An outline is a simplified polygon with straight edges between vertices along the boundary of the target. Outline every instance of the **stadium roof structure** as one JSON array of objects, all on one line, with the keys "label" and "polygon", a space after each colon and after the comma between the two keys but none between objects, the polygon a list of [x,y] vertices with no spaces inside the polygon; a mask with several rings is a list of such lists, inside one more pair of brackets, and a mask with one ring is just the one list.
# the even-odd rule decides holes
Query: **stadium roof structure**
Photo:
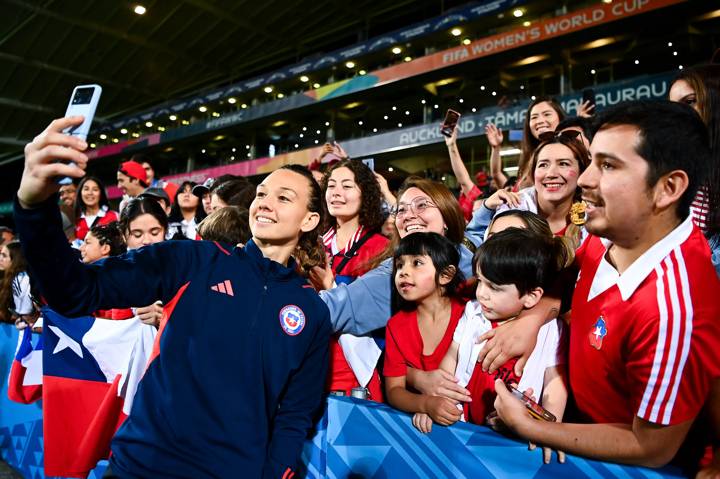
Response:
[{"label": "stadium roof structure", "polygon": [[[104,87],[98,115],[100,121],[149,107],[177,97],[235,81],[299,61],[307,56],[346,46],[407,24],[437,15],[450,8],[467,2],[447,0],[355,0],[351,2],[303,0],[287,1],[277,0],[255,1],[181,0],[172,2],[156,0],[125,1],[29,0],[3,0],[0,29],[0,162],[21,152],[23,146],[53,118],[63,114],[73,86],[96,82]],[[134,12],[141,2],[146,11],[142,15]]]}]

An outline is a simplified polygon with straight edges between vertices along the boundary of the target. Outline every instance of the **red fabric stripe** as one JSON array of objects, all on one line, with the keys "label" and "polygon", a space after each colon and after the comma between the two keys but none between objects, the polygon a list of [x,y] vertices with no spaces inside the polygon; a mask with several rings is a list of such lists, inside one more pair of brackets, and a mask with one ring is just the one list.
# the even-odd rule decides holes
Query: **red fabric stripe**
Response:
[{"label": "red fabric stripe", "polygon": [[227,292],[230,296],[234,296],[234,294],[230,280],[225,280],[224,284]]},{"label": "red fabric stripe", "polygon": [[178,302],[191,282],[188,282],[181,287],[173,298],[163,309],[163,314],[161,318],[160,325],[153,347],[153,350],[149,359],[147,367],[149,367],[160,352],[160,342],[165,328]]},{"label": "red fabric stripe", "polygon": [[289,479],[290,475],[292,472],[292,470],[288,467],[283,474],[282,479]]},{"label": "red fabric stripe", "polygon": [[223,293],[227,293],[224,283],[220,282],[222,283],[218,283],[217,287],[218,287],[219,292]]},{"label": "red fabric stripe", "polygon": [[658,374],[653,387],[651,395],[648,401],[648,406],[645,415],[642,419],[650,420],[654,406],[658,398],[658,393],[667,364],[668,343],[672,330],[672,310],[670,301],[667,277],[668,273],[666,262],[662,261],[661,265],[663,272],[662,288],[664,292],[665,306],[667,310],[666,339],[664,344],[660,345],[659,330],[659,322],[658,325],[658,335],[656,348],[663,348],[663,354],[661,360],[661,366],[658,371]]},{"label": "red fabric stripe", "polygon": [[230,252],[229,252],[224,248],[216,241],[214,241],[214,244],[225,254],[229,256],[230,254]]},{"label": "red fabric stripe", "polygon": [[[660,422],[668,394],[666,389],[664,397],[659,397],[659,392],[667,375],[672,373],[672,365],[668,364],[670,353],[670,346],[672,342],[672,336],[677,326],[676,318],[673,309],[669,277],[670,271],[663,260],[663,267],[664,271],[663,282],[665,305],[667,312],[667,321],[665,341],[661,346],[658,342],[657,347],[663,347],[662,365],[659,371],[649,408],[647,418],[650,418],[653,410],[660,400],[657,418],[654,422]],[[677,265],[672,265],[674,269]]]},{"label": "red fabric stripe", "polygon": [[[676,383],[682,381],[682,377],[676,379],[676,373],[680,366],[683,348],[685,343],[686,321],[687,318],[685,298],[682,289],[681,277],[680,272],[680,267],[676,252],[672,252],[671,257],[673,263],[676,288],[678,299],[678,304],[679,314],[677,318],[676,326],[678,329],[678,340],[675,352],[675,359],[672,365],[670,365],[670,373],[668,391],[663,404],[660,409],[659,419],[663,417],[668,406],[671,395]],[[670,419],[672,419],[672,408],[670,411]]]}]

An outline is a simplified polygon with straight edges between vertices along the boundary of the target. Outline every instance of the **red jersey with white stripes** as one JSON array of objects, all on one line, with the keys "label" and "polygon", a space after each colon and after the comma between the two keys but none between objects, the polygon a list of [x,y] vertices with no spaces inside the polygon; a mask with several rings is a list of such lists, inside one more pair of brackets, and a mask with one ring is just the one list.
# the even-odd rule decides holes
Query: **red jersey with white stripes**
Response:
[{"label": "red jersey with white stripes", "polygon": [[707,232],[707,217],[709,213],[709,198],[707,188],[708,187],[704,186],[699,188],[690,207],[690,212],[694,222],[703,232]]},{"label": "red jersey with white stripes", "polygon": [[632,423],[635,416],[659,425],[674,425],[694,418],[699,412],[707,396],[712,378],[717,377],[720,358],[720,284],[711,263],[708,245],[701,232],[689,218],[648,250],[621,275],[605,258],[611,242],[591,235],[577,252],[577,259],[580,271],[573,298],[569,359],[570,384],[579,410],[584,420],[596,423]]}]

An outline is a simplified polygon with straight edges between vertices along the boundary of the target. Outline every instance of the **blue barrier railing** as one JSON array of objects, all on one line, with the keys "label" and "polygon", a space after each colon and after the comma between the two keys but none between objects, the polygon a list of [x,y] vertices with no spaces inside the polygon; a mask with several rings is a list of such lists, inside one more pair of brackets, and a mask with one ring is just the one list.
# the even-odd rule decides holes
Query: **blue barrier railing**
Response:
[{"label": "blue barrier railing", "polygon": [[[451,427],[434,426],[431,434],[421,434],[412,427],[410,416],[381,404],[355,399],[330,397],[323,416],[312,439],[308,440],[303,453],[304,475],[309,478],[352,478],[368,477],[436,478],[449,477],[456,479],[481,477],[566,478],[672,478],[683,477],[680,471],[671,467],[655,470],[599,462],[569,455],[565,464],[543,464],[541,450],[528,451],[527,443],[503,437],[487,428],[466,424],[457,424]],[[0,392],[0,453],[3,459],[22,473],[25,478],[43,479],[43,440],[41,403],[26,405],[11,402],[7,396],[8,377],[17,342],[17,331],[12,325],[0,324],[0,377],[4,378]],[[107,463],[102,461],[89,477],[93,479],[101,479]]]}]

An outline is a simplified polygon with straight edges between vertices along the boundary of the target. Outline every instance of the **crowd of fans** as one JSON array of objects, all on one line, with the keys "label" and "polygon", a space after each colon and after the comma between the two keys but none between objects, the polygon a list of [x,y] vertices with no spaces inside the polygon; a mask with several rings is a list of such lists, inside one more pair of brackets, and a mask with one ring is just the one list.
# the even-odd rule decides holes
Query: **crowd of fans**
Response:
[{"label": "crowd of fans", "polygon": [[[503,171],[500,153],[504,133],[492,124],[485,128],[491,148],[490,171],[471,177],[462,160],[455,131],[445,142],[460,189],[458,198],[442,183],[412,176],[394,193],[383,177],[347,155],[337,144],[327,144],[311,167],[285,167],[269,175],[259,186],[232,175],[176,185],[157,179],[147,158],[133,158],[118,165],[117,184],[124,194],[117,213],[111,209],[102,180],[87,174],[52,197],[54,175],[82,176],[78,168],[49,162],[45,147],[61,141],[51,135],[64,124],[54,124],[26,150],[26,171],[15,208],[21,245],[5,227],[0,252],[0,318],[22,328],[34,325],[42,297],[63,313],[93,312],[98,317],[120,320],[135,316],[159,328],[178,323],[175,334],[202,334],[196,326],[179,329],[183,310],[207,313],[194,319],[206,329],[214,307],[177,302],[176,292],[227,267],[225,255],[236,255],[250,268],[225,294],[253,297],[252,302],[279,304],[278,310],[251,312],[226,306],[221,335],[235,322],[244,324],[243,334],[258,335],[256,346],[265,386],[260,399],[255,386],[232,398],[258,407],[247,440],[262,448],[262,458],[235,457],[226,437],[203,435],[188,448],[223,448],[223,454],[207,453],[221,467],[249,467],[248,472],[293,470],[321,393],[367,397],[413,414],[413,424],[423,433],[461,421],[489,425],[545,447],[544,460],[549,463],[554,449],[563,463],[565,452],[630,464],[659,466],[672,462],[701,475],[720,474],[720,458],[713,453],[720,434],[720,348],[720,281],[720,65],[685,68],[672,84],[668,102],[631,102],[596,114],[587,103],[571,118],[553,98],[537,98],[527,110],[518,176],[510,179]],[[160,469],[193,471],[180,452],[149,458],[142,466],[130,458],[135,443],[161,451],[179,447],[167,431],[157,432],[173,418],[171,411],[138,411],[148,403],[137,400],[127,425],[119,430],[112,468],[122,473],[148,475]],[[197,336],[197,343],[175,339],[174,362],[148,366],[145,391],[160,377],[168,394],[194,394],[190,389],[173,389],[172,369],[214,351]],[[42,259],[44,254],[74,259],[67,285]],[[53,209],[59,204],[70,253],[39,233],[54,235]],[[105,276],[117,282],[120,272],[144,287],[142,292],[106,292]],[[278,372],[262,348],[283,348],[282,359],[293,358],[292,372]],[[243,315],[283,328],[284,337],[264,336]],[[296,289],[273,292],[273,279],[302,277]],[[66,144],[70,158],[84,168],[83,144]],[[190,414],[224,417],[209,403]],[[533,420],[517,396],[538,403]],[[78,299],[85,290],[97,283],[99,297]],[[315,335],[291,346],[285,341],[303,332]],[[201,303],[208,299],[206,290],[188,295]],[[139,433],[163,444],[137,443]],[[61,298],[72,284],[79,289]]]}]

